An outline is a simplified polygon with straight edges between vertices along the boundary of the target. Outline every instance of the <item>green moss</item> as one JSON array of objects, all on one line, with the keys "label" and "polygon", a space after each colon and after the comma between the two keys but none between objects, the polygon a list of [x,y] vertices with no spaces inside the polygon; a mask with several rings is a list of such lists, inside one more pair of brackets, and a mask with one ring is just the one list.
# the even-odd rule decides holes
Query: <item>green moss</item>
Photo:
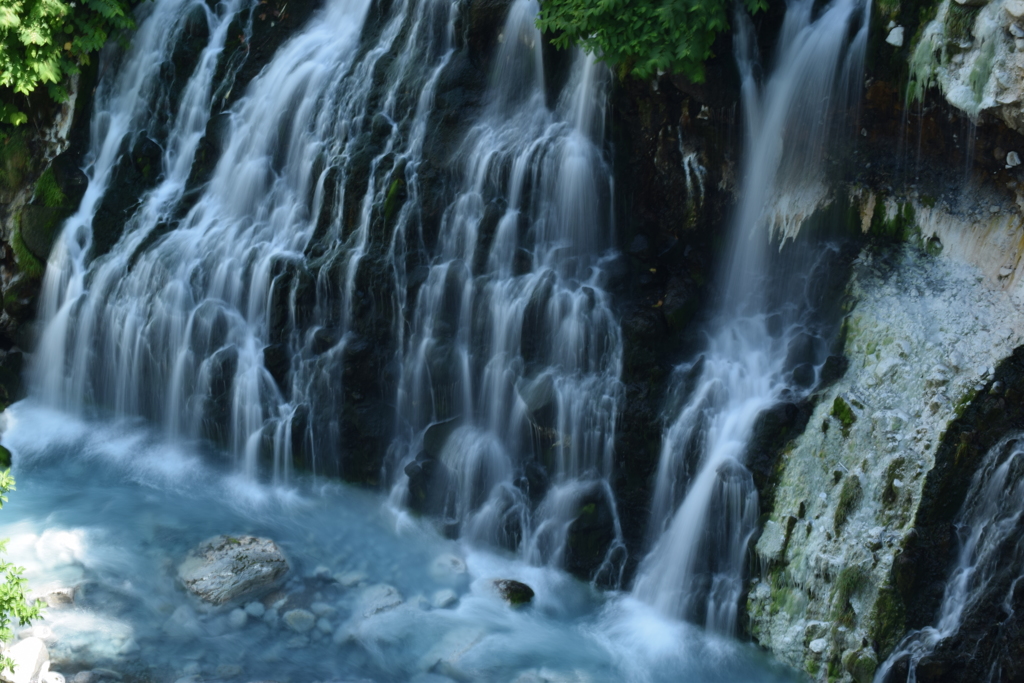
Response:
[{"label": "green moss", "polygon": [[820,663],[815,660],[809,659],[805,661],[805,669],[810,676],[816,676],[819,671],[821,667]]},{"label": "green moss", "polygon": [[0,469],[9,469],[12,464],[12,453],[6,448],[0,445]]},{"label": "green moss", "polygon": [[981,8],[963,5],[956,2],[950,2],[945,16],[944,27],[947,38],[951,41],[959,43],[971,40],[974,25]]},{"label": "green moss", "polygon": [[16,190],[21,184],[30,169],[31,157],[26,141],[25,135],[21,130],[4,135],[0,133],[0,186],[8,190]]},{"label": "green moss", "polygon": [[67,199],[57,182],[52,167],[46,169],[36,182],[35,189],[35,198],[41,200],[46,207],[55,208],[63,206]]},{"label": "green moss", "polygon": [[832,604],[832,619],[839,625],[850,627],[855,624],[856,614],[851,603],[851,598],[862,590],[869,584],[870,574],[863,566],[853,565],[843,569],[837,577],[834,588]]},{"label": "green moss", "polygon": [[31,253],[23,241],[20,230],[15,230],[12,235],[11,240],[11,245],[17,265],[30,278],[37,279],[42,277],[45,269],[44,264]]},{"label": "green moss", "polygon": [[891,652],[905,632],[906,617],[904,604],[899,594],[894,587],[887,585],[880,589],[872,612],[870,634],[878,642],[882,655]]},{"label": "green moss", "polygon": [[854,651],[848,651],[842,658],[842,663],[843,667],[852,677],[856,683],[872,683],[878,664],[877,659],[873,651],[867,647]]},{"label": "green moss", "polygon": [[840,422],[844,438],[849,436],[850,431],[857,418],[851,407],[847,403],[841,396],[837,396],[834,401],[831,414]]},{"label": "green moss", "polygon": [[[928,32],[914,38],[912,42],[915,46],[911,56],[906,98],[907,102],[923,101],[925,92],[935,83],[936,69],[945,54],[944,46],[940,42],[941,37],[932,32]],[[927,26],[927,22],[922,22],[921,27]]]},{"label": "green moss", "polygon": [[404,180],[400,177],[396,177],[392,182],[387,193],[384,205],[384,214],[385,220],[390,220],[399,204],[401,192],[404,186]]},{"label": "green moss", "polygon": [[863,496],[863,491],[859,477],[854,474],[847,477],[844,482],[840,491],[839,497],[834,514],[834,528],[837,535],[851,514],[859,504]]},{"label": "green moss", "polygon": [[993,70],[995,54],[995,40],[988,40],[983,44],[980,55],[976,60],[968,80],[975,98],[975,103],[980,104],[983,98],[984,90]]}]

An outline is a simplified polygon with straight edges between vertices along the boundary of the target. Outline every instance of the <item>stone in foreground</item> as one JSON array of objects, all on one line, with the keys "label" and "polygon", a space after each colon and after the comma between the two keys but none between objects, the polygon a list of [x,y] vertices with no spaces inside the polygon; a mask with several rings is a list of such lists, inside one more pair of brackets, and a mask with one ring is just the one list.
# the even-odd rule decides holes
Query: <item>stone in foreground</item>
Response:
[{"label": "stone in foreground", "polygon": [[527,604],[531,602],[535,594],[532,588],[525,584],[514,580],[496,580],[494,584],[502,598],[512,606],[519,606]]},{"label": "stone in foreground", "polygon": [[28,683],[38,679],[39,675],[49,668],[49,655],[45,644],[40,638],[30,637],[17,642],[3,653],[14,662],[14,669],[5,669],[0,677],[5,683]]},{"label": "stone in foreground", "polygon": [[195,548],[178,568],[179,578],[186,589],[204,601],[216,605],[222,605],[255,598],[275,588],[289,571],[288,562],[278,547],[272,540],[250,536],[235,537],[222,535],[208,539]]}]

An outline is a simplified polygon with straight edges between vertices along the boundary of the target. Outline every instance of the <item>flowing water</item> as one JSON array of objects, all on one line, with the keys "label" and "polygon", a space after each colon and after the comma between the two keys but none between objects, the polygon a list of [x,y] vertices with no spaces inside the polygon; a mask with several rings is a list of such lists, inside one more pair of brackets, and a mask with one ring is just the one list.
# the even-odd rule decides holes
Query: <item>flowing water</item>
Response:
[{"label": "flowing water", "polygon": [[[85,422],[30,401],[8,409],[3,442],[14,451],[18,489],[4,508],[3,536],[10,538],[9,555],[25,568],[32,588],[40,593],[76,585],[75,605],[50,609],[31,631],[48,641],[54,669],[70,675],[85,669],[110,668],[133,680],[229,680],[418,682],[485,681],[551,682],[677,681],[683,671],[687,680],[780,683],[798,680],[752,646],[708,635],[697,627],[665,618],[628,596],[596,590],[564,573],[442,537],[426,521],[399,524],[380,496],[343,485],[299,477],[288,487],[257,483],[230,467],[212,464],[201,442],[170,440],[138,419]],[[233,620],[230,611],[205,609],[181,589],[175,570],[189,549],[204,539],[221,533],[262,535],[276,539],[294,568],[285,587],[289,603],[274,611],[275,596],[261,616]],[[537,593],[530,607],[512,610],[494,591],[496,577],[526,581]],[[289,631],[279,616],[292,607],[314,607],[325,621],[307,635]]]},{"label": "flowing water", "polygon": [[[935,624],[908,634],[876,672],[875,681],[896,680],[892,670],[898,665],[906,665],[908,683],[917,681],[917,667],[944,641],[956,635],[967,617],[986,599],[1001,597],[1004,621],[1009,622],[1013,616],[1017,585],[1024,577],[1024,546],[1021,542],[1024,519],[1024,442],[1019,434],[1004,439],[988,452],[973,478],[967,496],[954,524],[959,542],[958,555],[947,582]],[[987,681],[1003,680],[998,669],[998,662],[994,662]]]},{"label": "flowing water", "polygon": [[[463,183],[442,221],[439,249],[416,299],[399,396],[400,438],[392,452],[401,470],[421,479],[430,470],[427,486],[447,524],[472,539],[515,548],[534,562],[564,564],[566,532],[586,499],[615,511],[609,487],[621,360],[621,335],[603,287],[602,257],[612,245],[610,173],[602,154],[606,70],[577,53],[568,82],[552,109],[547,104],[540,35],[533,22],[539,7],[533,0],[519,0],[511,5],[483,115],[462,144]],[[608,583],[616,584],[625,556],[616,519],[606,565],[598,569]],[[408,489],[407,476],[398,476],[395,499],[400,502]],[[432,447],[428,432],[448,434],[443,443]],[[526,477],[526,471],[550,473],[550,480]]]},{"label": "flowing water", "polygon": [[[512,1],[483,82],[451,80],[469,69],[459,52],[467,7],[456,0],[328,0],[244,88],[235,82],[268,8],[241,1],[157,0],[142,7],[131,50],[107,52],[94,104],[85,197],[53,250],[44,285],[41,340],[31,366],[32,399],[8,410],[3,441],[14,453],[19,489],[4,515],[13,555],[39,590],[78,586],[75,606],[53,612],[36,628],[67,672],[101,665],[156,679],[405,680],[636,681],[789,680],[788,675],[748,647],[677,620],[681,616],[723,633],[734,633],[748,540],[758,516],[756,491],[742,459],[757,416],[773,403],[811,390],[827,345],[809,322],[811,266],[768,288],[769,227],[787,240],[826,194],[816,173],[866,41],[867,10],[852,0],[838,0],[815,16],[808,0],[791,3],[771,78],[757,85],[752,29],[740,18],[739,52],[750,147],[722,303],[702,358],[679,369],[679,410],[667,428],[653,507],[651,543],[632,596],[595,587],[619,588],[626,556],[610,481],[622,351],[621,333],[604,286],[614,247],[613,182],[604,145],[608,71],[583,54],[567,55],[560,69],[548,64],[535,23],[537,0]],[[288,605],[317,605],[324,621],[309,635],[289,632],[271,601],[260,617],[205,610],[178,588],[174,569],[190,547],[217,533],[254,533],[278,539],[296,569],[286,588]],[[509,610],[492,589],[496,578],[524,579],[538,594],[529,609]],[[600,522],[597,556],[584,557],[572,535],[583,510]],[[390,486],[388,500],[332,482],[352,473]],[[119,215],[117,192],[137,191]],[[594,578],[593,585],[571,580],[563,568]],[[388,438],[363,444],[369,426]],[[704,188],[697,165],[687,178]]]},{"label": "flowing water", "polygon": [[785,276],[773,278],[769,269],[771,238],[790,240],[828,195],[821,174],[824,149],[843,118],[852,84],[859,83],[868,28],[868,10],[859,0],[838,0],[815,15],[812,0],[789,3],[775,64],[762,87],[756,79],[757,66],[752,27],[741,18],[737,41],[748,149],[732,233],[732,247],[724,271],[720,312],[710,325],[707,347],[695,361],[677,368],[678,409],[670,419],[663,439],[651,516],[652,550],[642,563],[634,594],[666,613],[703,623],[711,630],[735,633],[738,609],[742,601],[748,542],[756,530],[759,511],[755,482],[743,465],[758,416],[780,400],[798,400],[816,385],[828,344],[810,322],[814,307],[810,294],[817,257],[784,264]]}]

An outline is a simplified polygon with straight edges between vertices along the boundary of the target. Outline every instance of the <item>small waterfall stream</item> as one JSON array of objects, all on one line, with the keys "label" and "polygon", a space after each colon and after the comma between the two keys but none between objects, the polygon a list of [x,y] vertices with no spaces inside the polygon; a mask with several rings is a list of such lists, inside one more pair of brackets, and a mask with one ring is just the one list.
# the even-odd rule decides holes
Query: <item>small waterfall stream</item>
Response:
[{"label": "small waterfall stream", "polygon": [[[973,477],[967,496],[954,524],[959,542],[959,552],[946,584],[942,601],[934,624],[907,635],[885,662],[880,665],[874,679],[878,683],[897,680],[893,670],[898,665],[906,665],[908,683],[916,683],[918,667],[941,643],[957,634],[967,616],[995,591],[1005,590],[1002,602],[1004,621],[1009,622],[1014,615],[1018,582],[1024,579],[1024,545],[1021,541],[1024,521],[1024,442],[1019,434],[1004,439],[989,451]],[[994,663],[987,680],[994,681],[1004,680]]]},{"label": "small waterfall stream", "polygon": [[823,150],[845,110],[846,97],[862,70],[868,23],[867,7],[859,0],[838,0],[815,14],[812,0],[790,2],[779,41],[779,55],[763,88],[756,79],[757,61],[752,28],[741,16],[736,46],[741,75],[747,146],[739,203],[732,228],[732,245],[723,275],[721,309],[709,328],[707,348],[696,360],[677,369],[679,392],[686,394],[664,433],[652,509],[650,536],[653,548],[641,566],[633,593],[666,613],[700,622],[713,631],[734,633],[742,595],[748,541],[756,529],[759,512],[756,487],[743,462],[758,415],[785,397],[796,401],[814,387],[828,346],[809,322],[813,310],[802,304],[804,281],[812,271],[814,259],[791,265],[781,284],[770,277],[768,252],[773,235],[783,242],[794,234],[827,195],[821,177]]}]

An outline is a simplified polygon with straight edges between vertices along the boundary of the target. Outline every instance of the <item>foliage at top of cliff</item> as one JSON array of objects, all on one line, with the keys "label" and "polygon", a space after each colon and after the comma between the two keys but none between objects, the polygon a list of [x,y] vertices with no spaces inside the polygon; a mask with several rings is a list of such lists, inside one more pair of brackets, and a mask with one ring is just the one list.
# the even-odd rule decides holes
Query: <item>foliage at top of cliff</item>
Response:
[{"label": "foliage at top of cliff", "polygon": [[67,100],[66,79],[89,63],[90,55],[98,51],[116,31],[134,28],[134,22],[130,13],[131,0],[0,0],[0,123],[19,125],[28,119],[17,103],[42,86],[46,86],[49,95],[56,103]]},{"label": "foliage at top of cliff", "polygon": [[[734,4],[725,0],[544,0],[536,23],[542,32],[553,34],[552,43],[560,49],[578,45],[619,69],[621,74],[631,74],[640,78],[649,78],[661,72],[680,73],[698,84],[705,79],[704,63],[712,56],[712,45],[717,35],[729,27],[728,13]],[[741,0],[750,13],[767,9],[767,0]]]}]

